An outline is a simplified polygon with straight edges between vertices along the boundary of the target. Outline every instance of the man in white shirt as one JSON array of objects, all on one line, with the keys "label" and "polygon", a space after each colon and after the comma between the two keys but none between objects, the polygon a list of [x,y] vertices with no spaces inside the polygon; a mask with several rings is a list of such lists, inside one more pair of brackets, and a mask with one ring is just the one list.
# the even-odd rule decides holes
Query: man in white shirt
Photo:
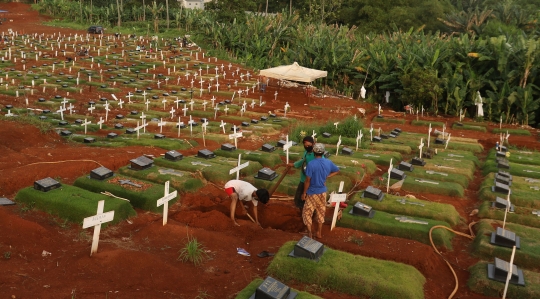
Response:
[{"label": "man in white shirt", "polygon": [[[252,202],[253,206],[253,211],[256,223],[260,226],[258,219],[257,206],[259,202],[266,204],[269,200],[269,192],[265,189],[258,189],[249,183],[241,180],[229,180],[225,185],[225,192],[230,196],[231,200],[231,208],[230,217],[233,221],[236,226],[240,226],[235,220],[235,214],[237,202],[239,200],[247,202]],[[241,204],[243,209],[244,209],[243,204]]]}]

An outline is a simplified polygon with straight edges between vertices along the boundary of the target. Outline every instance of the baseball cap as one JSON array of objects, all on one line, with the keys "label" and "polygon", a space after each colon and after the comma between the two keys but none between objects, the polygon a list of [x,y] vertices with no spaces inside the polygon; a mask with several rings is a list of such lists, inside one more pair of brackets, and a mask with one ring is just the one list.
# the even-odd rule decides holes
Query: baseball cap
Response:
[{"label": "baseball cap", "polygon": [[320,143],[316,143],[313,148],[313,152],[315,153],[322,154],[326,151],[325,150],[324,144]]}]

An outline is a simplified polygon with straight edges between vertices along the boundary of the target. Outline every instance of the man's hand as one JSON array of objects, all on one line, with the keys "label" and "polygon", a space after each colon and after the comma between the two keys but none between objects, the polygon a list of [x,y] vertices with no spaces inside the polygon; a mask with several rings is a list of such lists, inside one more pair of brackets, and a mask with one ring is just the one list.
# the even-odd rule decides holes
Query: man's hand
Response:
[{"label": "man's hand", "polygon": [[302,195],[302,200],[305,201],[307,197],[307,195],[308,194],[304,193]]}]

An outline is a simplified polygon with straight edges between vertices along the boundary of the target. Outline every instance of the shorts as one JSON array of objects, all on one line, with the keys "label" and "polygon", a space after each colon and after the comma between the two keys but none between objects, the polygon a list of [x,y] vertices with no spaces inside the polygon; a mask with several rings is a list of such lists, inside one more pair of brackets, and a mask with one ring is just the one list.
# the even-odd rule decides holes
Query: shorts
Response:
[{"label": "shorts", "polygon": [[225,191],[229,196],[236,192],[234,187],[229,187],[225,189]]}]

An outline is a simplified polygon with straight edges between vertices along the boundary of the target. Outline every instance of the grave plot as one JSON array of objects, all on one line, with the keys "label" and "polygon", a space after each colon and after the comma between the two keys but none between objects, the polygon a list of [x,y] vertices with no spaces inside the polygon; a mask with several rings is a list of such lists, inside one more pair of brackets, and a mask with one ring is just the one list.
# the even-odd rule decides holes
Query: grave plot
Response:
[{"label": "grave plot", "polygon": [[406,120],[401,118],[393,118],[387,117],[381,118],[377,116],[375,116],[372,120],[373,123],[388,123],[401,124],[405,124]]},{"label": "grave plot", "polygon": [[[148,133],[146,134],[141,134],[139,139],[132,135],[124,134],[118,136],[112,135],[108,135],[103,137],[91,135],[71,135],[69,138],[74,141],[84,143],[90,146],[105,147],[119,147],[135,145],[144,146],[152,146],[162,148],[166,150],[186,150],[198,145],[196,141],[190,140],[188,144],[187,140],[172,138],[167,138],[159,139],[154,136],[158,134]],[[85,138],[90,138],[94,140],[89,142]]]},{"label": "grave plot", "polygon": [[97,193],[91,192],[79,187],[63,184],[62,183],[61,187],[45,192],[37,190],[33,187],[24,188],[19,191],[15,197],[15,201],[67,220],[72,222],[81,223],[84,218],[92,216],[96,214],[96,208],[99,201],[105,200],[105,204],[104,211],[115,211],[113,221],[109,224],[114,224],[133,216],[136,216],[136,212],[132,207],[129,202]]},{"label": "grave plot", "polygon": [[[473,292],[485,295],[486,296],[499,297],[505,286],[504,282],[497,281],[489,279],[487,274],[488,264],[495,264],[493,260],[489,262],[480,262],[468,269],[470,276],[467,285]],[[522,271],[525,282],[525,286],[518,285],[511,283],[509,284],[507,292],[507,298],[540,298],[540,274],[529,270],[523,269]],[[501,268],[498,277],[500,279],[506,280],[508,271]],[[517,266],[517,270],[521,270],[521,264],[514,264]],[[518,278],[513,276],[512,280],[518,280]],[[509,262],[509,259],[504,261]]]},{"label": "grave plot", "polygon": [[473,247],[472,254],[485,260],[491,260],[494,256],[509,262],[512,252],[512,246],[516,245],[516,252],[514,258],[514,263],[522,268],[532,270],[537,270],[540,264],[540,229],[523,226],[518,224],[508,223],[508,218],[503,232],[502,228],[503,222],[489,219],[484,219],[475,225],[476,233],[476,237],[473,243]]},{"label": "grave plot", "polygon": [[469,130],[481,132],[485,133],[488,131],[487,128],[487,124],[471,122],[464,122],[460,123],[455,123],[452,125],[452,129],[457,130]]},{"label": "grave plot", "polygon": [[[158,213],[163,213],[163,208],[156,205],[158,199],[163,198],[164,186],[122,175],[117,174],[111,177],[101,180],[93,179],[87,176],[79,177],[74,183],[75,186],[95,193],[108,192],[116,196],[127,199],[133,207]],[[170,206],[179,199],[177,198],[170,201]]]},{"label": "grave plot", "polygon": [[503,133],[504,134],[516,135],[527,136],[531,136],[531,132],[529,130],[523,129],[498,129],[496,128],[492,130],[492,133],[499,134]]},{"label": "grave plot", "polygon": [[[482,145],[478,143],[477,139],[463,138],[456,138],[450,134],[447,136],[445,131],[445,138],[442,137],[442,131],[438,135],[441,137],[435,137],[427,134],[429,130],[426,130],[426,134],[404,132],[403,135],[404,144],[408,145],[415,149],[418,148],[419,142],[421,138],[424,138],[424,143],[426,143],[426,147],[428,147],[439,150],[440,149],[445,149],[465,151],[475,153],[481,153],[484,149]],[[437,138],[442,140],[437,142]],[[435,131],[432,128],[433,135]],[[429,137],[430,141],[429,143],[427,137]]]},{"label": "grave plot", "polygon": [[[224,183],[236,177],[237,176],[229,173],[229,171],[233,168],[237,166],[238,160],[238,155],[236,155],[236,159],[232,158],[223,158],[225,157],[208,159],[193,156],[191,157],[185,157],[179,161],[171,161],[164,158],[157,158],[153,161],[157,166],[195,173],[200,172],[205,179],[214,183]],[[263,168],[261,164],[255,161],[250,161],[249,166],[240,170],[240,175],[249,177],[255,174],[259,170]],[[246,160],[242,158],[242,163],[246,163]]]},{"label": "grave plot", "polygon": [[[540,152],[522,151],[517,150],[512,150],[508,155],[504,151],[504,157],[510,162],[513,167],[515,163],[525,165],[533,165],[540,166]],[[496,157],[501,157],[494,148],[488,152],[487,161],[496,161]],[[529,172],[532,173],[534,172]]]},{"label": "grave plot", "polygon": [[[412,176],[415,174],[407,174],[402,185],[401,190],[409,192],[419,193],[423,193],[436,194],[454,197],[462,198],[464,195],[464,187],[460,184],[448,181],[438,180],[442,178],[438,177],[421,178]],[[390,178],[390,185],[392,185],[399,182],[402,179],[394,179]],[[383,175],[385,181],[387,179],[387,174]]]},{"label": "grave plot", "polygon": [[[495,180],[495,176],[499,174],[490,173],[492,174],[487,175],[480,187],[478,194],[480,200],[492,202],[496,201],[496,197],[500,197],[506,199],[509,191],[511,191],[511,203],[519,207],[540,209],[540,200],[537,199],[540,194],[540,187],[536,186],[530,186],[527,184],[521,184],[519,183],[514,185],[513,180],[511,186],[508,185]],[[523,181],[527,178],[521,178]],[[518,177],[512,176],[513,179]]]},{"label": "grave plot", "polygon": [[171,186],[175,188],[180,193],[194,193],[204,187],[204,183],[189,172],[165,167],[154,167],[144,170],[137,171],[132,169],[128,166],[125,166],[118,169],[119,173],[136,179],[148,181],[161,185],[165,184],[165,182],[170,181]]},{"label": "grave plot", "polygon": [[[236,295],[235,299],[250,299],[256,291],[259,286],[264,282],[263,279],[258,278],[253,281]],[[299,291],[294,289],[290,289],[290,292],[294,292],[297,293],[297,297],[294,299],[322,299],[321,297],[307,293],[308,292]],[[274,290],[278,291],[278,296],[283,289],[276,285],[273,284],[268,286]],[[273,292],[272,295],[268,294],[269,296],[275,295]],[[288,298],[287,296],[282,298]],[[278,298],[280,297],[273,297]]]},{"label": "grave plot", "polygon": [[269,146],[266,150],[274,150],[271,152],[262,151],[260,150],[256,151],[237,149],[231,151],[231,150],[218,149],[213,152],[218,156],[230,158],[237,158],[240,153],[242,155],[242,159],[246,160],[253,161],[260,163],[263,167],[275,167],[275,166],[283,163],[278,153],[280,149],[276,150],[274,146]]},{"label": "grave plot", "polygon": [[518,176],[528,178],[540,179],[540,166],[534,165],[534,162],[525,164],[516,163],[508,164],[508,167],[504,165],[498,165],[499,163],[494,159],[489,159],[484,163],[483,172],[484,175],[488,175],[490,173],[497,173],[500,169],[514,176]]},{"label": "grave plot", "polygon": [[[530,208],[518,206],[514,205],[513,201],[511,201],[512,208],[513,212],[507,213],[506,217],[506,221],[512,223],[519,224],[531,227],[540,228],[540,219],[539,215],[540,213],[538,208]],[[508,204],[506,199],[507,197],[501,194],[500,196],[493,201],[484,201],[479,207],[478,218],[494,219],[498,219],[500,220],[504,219],[505,209]]]},{"label": "grave plot", "polygon": [[439,128],[441,131],[445,124],[444,122],[431,121],[427,120],[412,120],[411,123],[411,125],[420,126],[429,126],[431,125],[435,130],[435,128]]},{"label": "grave plot", "polygon": [[299,282],[307,284],[315,284],[339,292],[361,297],[380,298],[398,298],[417,299],[424,298],[423,286],[425,282],[425,278],[418,270],[411,266],[395,262],[382,260],[356,255],[327,248],[320,258],[318,262],[304,258],[293,258],[288,256],[295,248],[296,242],[287,242],[279,250],[268,267],[267,272],[273,277],[285,283],[294,282]]},{"label": "grave plot", "polygon": [[[439,220],[434,220],[434,218],[445,219],[452,219],[452,222],[459,221],[459,215],[456,220],[455,211],[446,206],[436,206],[428,205],[433,207],[432,211],[421,212],[413,209],[422,209],[423,207],[410,203],[421,203],[410,199],[405,199],[405,206],[400,210],[400,207],[392,203],[384,204],[375,204],[375,200],[368,198],[359,198],[354,200],[364,205],[349,205],[343,212],[341,220],[337,222],[337,226],[350,228],[370,233],[415,240],[430,245],[429,232],[432,226],[441,225],[451,227],[448,222]],[[453,248],[451,242],[454,234],[446,230],[433,230],[432,235],[434,244],[438,246],[443,246],[449,249]],[[434,215],[434,213],[437,209],[441,209],[449,213],[448,218]],[[398,200],[402,201],[402,197],[392,197],[387,199],[386,194],[382,201],[391,201],[396,200],[397,204],[402,205]],[[390,211],[399,210],[397,213],[382,211],[372,207],[372,204],[381,207],[387,207]],[[406,216],[407,210],[415,216]],[[431,218],[423,218],[419,215],[429,216]],[[357,211],[358,214],[366,214],[362,216],[353,213]]]}]

